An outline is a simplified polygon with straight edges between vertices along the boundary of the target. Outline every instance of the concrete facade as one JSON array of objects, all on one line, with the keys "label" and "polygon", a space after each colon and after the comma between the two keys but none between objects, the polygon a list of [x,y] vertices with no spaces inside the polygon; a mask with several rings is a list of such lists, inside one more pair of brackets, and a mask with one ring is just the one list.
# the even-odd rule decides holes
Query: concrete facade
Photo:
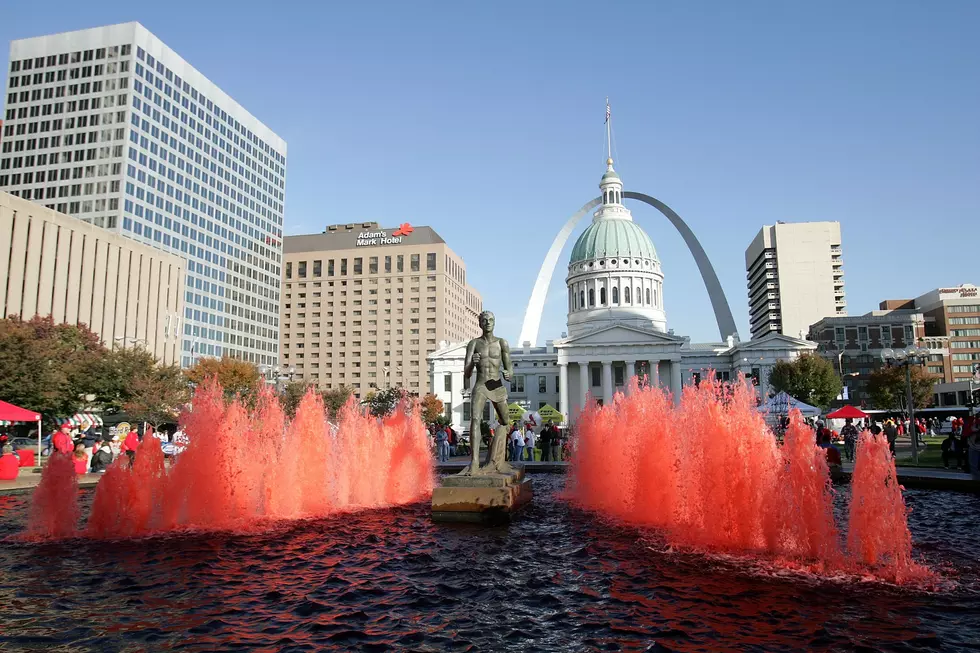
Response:
[{"label": "concrete facade", "polygon": [[463,341],[479,335],[478,314],[483,310],[480,295],[468,284],[465,263],[431,227],[404,224],[394,228],[383,228],[376,222],[329,226],[324,233],[284,238],[284,291],[281,316],[283,365],[295,367],[295,378],[303,378],[325,389],[350,386],[361,399],[370,391],[398,385],[412,393],[425,394],[429,379],[426,358],[444,341]]},{"label": "concrete facade", "polygon": [[840,226],[838,222],[810,222],[806,223],[782,223],[764,226],[746,249],[745,256],[751,338],[757,338],[772,333],[779,333],[795,338],[805,338],[811,325],[825,317],[847,316],[846,307]]},{"label": "concrete facade", "polygon": [[286,158],[286,143],[142,25],[134,22],[12,41],[11,48],[0,158],[0,189],[185,259],[187,268],[180,363],[190,366],[197,357],[230,355],[264,365],[278,362],[281,245]]},{"label": "concrete facade", "polygon": [[25,319],[50,315],[56,323],[85,324],[99,335],[105,345],[111,348],[141,345],[165,364],[179,363],[179,340],[185,275],[184,262],[181,258],[141,244],[31,202],[0,191],[0,250],[10,256],[0,256],[0,305],[3,317],[18,315]]}]

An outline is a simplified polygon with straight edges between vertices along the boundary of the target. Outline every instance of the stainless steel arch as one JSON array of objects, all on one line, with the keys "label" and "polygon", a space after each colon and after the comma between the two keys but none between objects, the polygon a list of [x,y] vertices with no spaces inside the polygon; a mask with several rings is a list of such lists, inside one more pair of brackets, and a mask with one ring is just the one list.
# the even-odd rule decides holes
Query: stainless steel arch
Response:
[{"label": "stainless steel arch", "polygon": [[[711,263],[693,232],[681,218],[663,202],[644,194],[624,190],[623,197],[630,199],[635,199],[654,207],[666,217],[679,232],[694,257],[709,296],[719,330],[720,336],[723,341],[730,335],[738,339],[738,332],[726,297]],[[585,205],[567,221],[559,232],[547,254],[537,277],[526,311],[518,344],[525,342],[536,343],[544,307],[544,303],[557,261],[566,242],[579,221],[593,208],[601,203],[601,198],[596,198]]]}]

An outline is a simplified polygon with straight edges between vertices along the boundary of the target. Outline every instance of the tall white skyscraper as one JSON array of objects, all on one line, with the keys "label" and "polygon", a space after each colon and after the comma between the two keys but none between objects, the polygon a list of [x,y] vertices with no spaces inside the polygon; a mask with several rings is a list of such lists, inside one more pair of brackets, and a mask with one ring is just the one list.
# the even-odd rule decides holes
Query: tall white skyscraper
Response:
[{"label": "tall white skyscraper", "polygon": [[826,317],[847,316],[846,308],[840,226],[839,222],[783,223],[764,226],[746,249],[745,258],[746,263],[751,337],[756,338],[774,332],[795,338],[805,338],[811,325]]},{"label": "tall white skyscraper", "polygon": [[13,41],[10,48],[9,75],[0,152],[0,189],[180,256],[187,260],[181,362],[187,367],[198,357],[228,355],[261,364],[277,364],[286,143],[141,25],[136,22]]}]

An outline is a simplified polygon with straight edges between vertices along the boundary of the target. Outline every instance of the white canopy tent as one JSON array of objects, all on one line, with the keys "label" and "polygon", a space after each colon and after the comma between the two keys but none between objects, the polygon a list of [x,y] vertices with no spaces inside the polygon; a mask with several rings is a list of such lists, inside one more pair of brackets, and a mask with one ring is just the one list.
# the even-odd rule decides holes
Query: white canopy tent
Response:
[{"label": "white canopy tent", "polygon": [[812,406],[792,397],[783,391],[765,401],[760,405],[759,409],[770,416],[787,416],[792,409],[798,410],[806,417],[814,417],[820,415],[821,411],[819,408]]}]

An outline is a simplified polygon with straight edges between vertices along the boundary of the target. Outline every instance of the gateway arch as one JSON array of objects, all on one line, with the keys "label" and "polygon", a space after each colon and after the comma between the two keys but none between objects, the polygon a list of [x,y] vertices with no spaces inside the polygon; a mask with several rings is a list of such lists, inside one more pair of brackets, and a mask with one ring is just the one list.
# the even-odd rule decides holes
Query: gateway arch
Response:
[{"label": "gateway arch", "polygon": [[[678,231],[694,257],[709,296],[722,342],[732,335],[738,341],[737,329],[726,297],[708,256],[692,231],[679,215],[662,202],[651,196],[637,192],[623,191],[623,197],[640,201],[653,207],[662,213]],[[588,202],[565,223],[555,238],[538,273],[526,311],[518,343],[536,343],[547,293],[560,255],[568,239],[581,219],[602,202],[600,197]]]}]

